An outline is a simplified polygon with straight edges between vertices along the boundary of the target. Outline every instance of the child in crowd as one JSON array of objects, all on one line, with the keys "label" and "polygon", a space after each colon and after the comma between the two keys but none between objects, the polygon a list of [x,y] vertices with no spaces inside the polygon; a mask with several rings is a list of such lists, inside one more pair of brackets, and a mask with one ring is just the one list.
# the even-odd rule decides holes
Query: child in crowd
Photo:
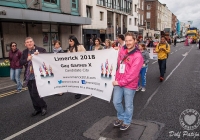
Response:
[{"label": "child in crowd", "polygon": [[[140,43],[138,48],[141,52],[143,56],[144,61],[143,66],[140,72],[140,79],[138,83],[138,88],[135,90],[137,91],[141,90],[143,92],[147,89],[145,88],[146,84],[146,76],[148,68],[149,59],[150,57],[149,58],[149,53],[146,48],[145,45],[146,47],[146,45],[142,43],[141,45]],[[141,82],[141,87],[140,84],[140,80]]]}]

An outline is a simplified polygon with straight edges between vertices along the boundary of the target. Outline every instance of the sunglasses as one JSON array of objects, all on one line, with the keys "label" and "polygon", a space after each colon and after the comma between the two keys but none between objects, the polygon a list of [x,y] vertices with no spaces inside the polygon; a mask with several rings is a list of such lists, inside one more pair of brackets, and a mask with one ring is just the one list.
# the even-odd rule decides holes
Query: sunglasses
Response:
[{"label": "sunglasses", "polygon": [[18,45],[12,45],[12,47],[16,47]]}]

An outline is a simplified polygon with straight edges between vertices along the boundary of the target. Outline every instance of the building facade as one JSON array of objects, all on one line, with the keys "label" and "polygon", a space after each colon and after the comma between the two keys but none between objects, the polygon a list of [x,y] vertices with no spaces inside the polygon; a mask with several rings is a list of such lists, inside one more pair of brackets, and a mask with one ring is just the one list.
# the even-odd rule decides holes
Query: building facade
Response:
[{"label": "building facade", "polygon": [[137,8],[138,0],[84,0],[83,2],[82,0],[81,11],[81,16],[89,18],[91,18],[92,24],[90,25],[83,25],[83,32],[84,44],[87,49],[89,49],[90,44],[90,40],[91,38],[100,37],[102,41],[106,41],[104,40],[108,38],[108,39],[115,40],[117,35],[120,34],[124,34],[128,31],[136,33],[138,33],[138,25]]},{"label": "building facade", "polygon": [[172,31],[172,35],[177,35],[176,31],[177,25],[177,20],[178,22],[176,15],[175,16],[172,12],[172,23],[171,27]]},{"label": "building facade", "polygon": [[144,14],[145,14],[144,10],[145,4],[145,0],[138,0],[138,21],[139,35],[141,37],[143,37],[143,34],[146,29],[146,27],[144,21]]},{"label": "building facade", "polygon": [[82,25],[86,25],[91,24],[91,19],[86,17],[81,17],[79,8],[82,2],[78,0],[18,0],[0,0],[0,11],[4,11],[5,14],[0,14],[0,36],[1,40],[0,47],[0,58],[8,57],[8,52],[10,49],[9,45],[12,40],[17,43],[20,50],[24,50],[24,41],[25,37],[29,36],[33,37],[35,44],[39,46],[44,47],[48,52],[52,52],[53,44],[54,40],[60,40],[63,48],[65,51],[68,47],[68,38],[70,34],[74,34],[78,38],[81,43],[82,41]]}]

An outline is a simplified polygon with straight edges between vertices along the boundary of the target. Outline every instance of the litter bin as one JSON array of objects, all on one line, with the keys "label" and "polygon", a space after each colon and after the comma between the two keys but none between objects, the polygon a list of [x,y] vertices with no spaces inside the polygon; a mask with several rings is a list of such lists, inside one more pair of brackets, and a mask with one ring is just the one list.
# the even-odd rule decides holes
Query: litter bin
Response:
[{"label": "litter bin", "polygon": [[3,66],[5,67],[0,67],[0,77],[10,77],[10,66]]}]

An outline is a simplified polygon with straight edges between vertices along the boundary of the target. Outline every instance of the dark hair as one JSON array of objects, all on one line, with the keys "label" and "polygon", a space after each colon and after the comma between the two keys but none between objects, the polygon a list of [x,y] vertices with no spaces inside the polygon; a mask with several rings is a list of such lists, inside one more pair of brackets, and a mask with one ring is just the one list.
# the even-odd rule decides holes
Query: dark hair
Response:
[{"label": "dark hair", "polygon": [[132,36],[133,39],[136,40],[136,38],[135,34],[131,32],[127,32],[125,35],[125,37],[128,36]]},{"label": "dark hair", "polygon": [[54,47],[56,44],[57,42],[60,46],[61,44],[59,40],[55,40],[54,43]]},{"label": "dark hair", "polygon": [[119,33],[118,38],[119,38],[124,41],[125,39],[124,35],[120,34]]},{"label": "dark hair", "polygon": [[[78,51],[78,47],[80,44],[77,39],[74,35],[72,35],[69,37],[69,41],[74,41],[74,46],[70,46],[69,44],[69,50],[71,50],[71,47],[74,47],[76,52]],[[73,49],[72,48],[72,50],[73,50]]]},{"label": "dark hair", "polygon": [[141,45],[144,51],[145,49],[146,51],[146,45],[143,43],[138,44]]},{"label": "dark hair", "polygon": [[12,44],[16,44],[17,47],[17,43],[15,42],[11,42],[10,45],[11,48],[12,46]]},{"label": "dark hair", "polygon": [[100,38],[95,38],[94,43],[95,46],[95,41],[98,40],[100,45],[101,45],[101,41],[102,42]]},{"label": "dark hair", "polygon": [[165,36],[160,37],[163,38],[166,40],[167,40]]}]

